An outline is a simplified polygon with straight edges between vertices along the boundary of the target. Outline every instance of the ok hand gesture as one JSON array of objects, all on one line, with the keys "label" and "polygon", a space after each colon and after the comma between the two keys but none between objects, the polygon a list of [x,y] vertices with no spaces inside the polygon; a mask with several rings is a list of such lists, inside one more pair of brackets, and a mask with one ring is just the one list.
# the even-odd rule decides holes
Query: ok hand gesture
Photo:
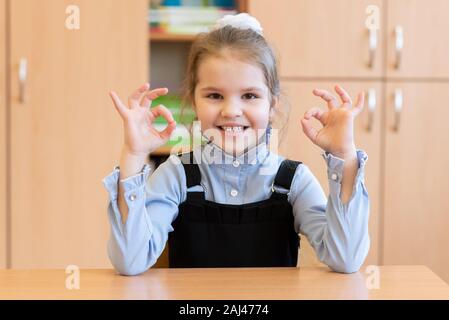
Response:
[{"label": "ok hand gesture", "polygon": [[[321,98],[327,102],[328,110],[326,111],[316,107],[312,108],[305,112],[304,116],[301,120],[301,124],[304,132],[309,139],[316,145],[335,156],[345,159],[356,156],[356,150],[354,142],[353,126],[355,117],[362,111],[364,103],[364,92],[358,94],[357,102],[354,106],[348,93],[341,87],[337,85],[335,89],[341,100],[342,104],[340,106],[336,97],[331,93],[325,90],[319,89],[314,89],[313,94]],[[311,122],[313,118],[319,120],[323,127],[319,130],[313,128]]]},{"label": "ok hand gesture", "polygon": [[[124,128],[124,148],[130,154],[140,156],[145,156],[166,143],[176,126],[176,124],[171,113],[163,104],[153,108],[150,108],[152,100],[168,93],[168,88],[159,88],[149,91],[150,85],[146,83],[129,96],[128,105],[123,103],[115,92],[111,91],[110,95],[113,101],[115,107],[123,120]],[[154,128],[153,123],[158,116],[162,116],[168,121],[168,126],[161,132]]]}]

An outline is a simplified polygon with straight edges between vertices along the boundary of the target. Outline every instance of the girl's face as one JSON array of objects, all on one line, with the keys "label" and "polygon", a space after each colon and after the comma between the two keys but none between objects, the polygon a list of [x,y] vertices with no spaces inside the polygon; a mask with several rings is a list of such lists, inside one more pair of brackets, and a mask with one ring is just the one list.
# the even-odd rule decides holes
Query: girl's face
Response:
[{"label": "girl's face", "polygon": [[229,55],[220,57],[208,56],[200,65],[198,71],[198,82],[195,89],[194,106],[203,134],[211,139],[227,153],[238,155],[245,151],[245,149],[257,145],[267,129],[271,112],[269,91],[262,70],[256,66],[234,58]]}]

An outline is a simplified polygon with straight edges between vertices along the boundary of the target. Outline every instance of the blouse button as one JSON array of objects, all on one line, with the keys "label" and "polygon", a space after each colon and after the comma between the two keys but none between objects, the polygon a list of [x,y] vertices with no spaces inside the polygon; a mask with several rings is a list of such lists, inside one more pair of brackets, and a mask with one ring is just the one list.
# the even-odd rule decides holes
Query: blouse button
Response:
[{"label": "blouse button", "polygon": [[336,181],[338,177],[336,173],[334,173],[331,175],[331,179],[334,181]]},{"label": "blouse button", "polygon": [[238,195],[238,191],[234,189],[232,189],[230,194],[231,194],[232,197],[236,197]]},{"label": "blouse button", "polygon": [[239,161],[235,160],[233,162],[233,166],[236,167],[238,167],[240,165]]},{"label": "blouse button", "polygon": [[131,194],[129,197],[130,201],[134,201],[137,197],[135,194]]}]

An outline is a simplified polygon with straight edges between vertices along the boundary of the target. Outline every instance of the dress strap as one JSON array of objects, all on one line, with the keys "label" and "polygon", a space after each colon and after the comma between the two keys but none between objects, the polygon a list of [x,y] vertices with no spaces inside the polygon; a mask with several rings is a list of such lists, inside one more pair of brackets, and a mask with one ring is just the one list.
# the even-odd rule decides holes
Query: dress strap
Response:
[{"label": "dress strap", "polygon": [[200,185],[201,179],[201,174],[197,163],[193,155],[193,151],[192,151],[188,153],[178,154],[183,165],[186,177],[186,182],[187,188],[194,187],[192,186]]},{"label": "dress strap", "polygon": [[291,185],[294,175],[299,164],[303,163],[302,162],[286,159],[281,163],[281,164],[275,177],[274,184],[276,186],[278,186],[288,190],[290,190]]}]

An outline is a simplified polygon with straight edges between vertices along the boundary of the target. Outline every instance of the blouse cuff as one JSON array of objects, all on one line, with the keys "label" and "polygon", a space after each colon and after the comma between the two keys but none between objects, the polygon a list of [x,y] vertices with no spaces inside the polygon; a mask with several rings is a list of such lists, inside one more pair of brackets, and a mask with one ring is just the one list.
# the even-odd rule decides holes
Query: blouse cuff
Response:
[{"label": "blouse cuff", "polygon": [[[145,185],[149,175],[151,172],[151,168],[149,164],[145,164],[140,172],[132,176],[128,177],[124,179],[120,179],[120,182],[123,188],[125,195],[131,191],[140,188]],[[109,194],[111,200],[113,201],[117,199],[118,193],[118,182],[119,178],[120,170],[119,166],[116,166],[112,172],[102,180],[105,187]]]},{"label": "blouse cuff", "polygon": [[[345,160],[335,156],[328,152],[323,152],[322,155],[325,160],[327,164],[327,168],[328,178],[332,181],[339,183],[341,183],[342,179]],[[356,178],[356,182],[363,178],[364,169],[366,165],[367,159],[368,161],[368,156],[365,151],[361,149],[357,149],[358,166],[358,170]]]},{"label": "blouse cuff", "polygon": [[328,165],[329,193],[335,204],[337,212],[346,212],[349,206],[353,199],[359,192],[361,186],[363,186],[364,172],[365,167],[368,157],[366,153],[362,150],[358,149],[357,152],[358,164],[358,168],[356,176],[353,183],[352,192],[349,201],[345,204],[343,204],[340,197],[341,189],[342,185],[341,184],[343,176],[343,172],[345,160],[326,152],[323,155]]}]

